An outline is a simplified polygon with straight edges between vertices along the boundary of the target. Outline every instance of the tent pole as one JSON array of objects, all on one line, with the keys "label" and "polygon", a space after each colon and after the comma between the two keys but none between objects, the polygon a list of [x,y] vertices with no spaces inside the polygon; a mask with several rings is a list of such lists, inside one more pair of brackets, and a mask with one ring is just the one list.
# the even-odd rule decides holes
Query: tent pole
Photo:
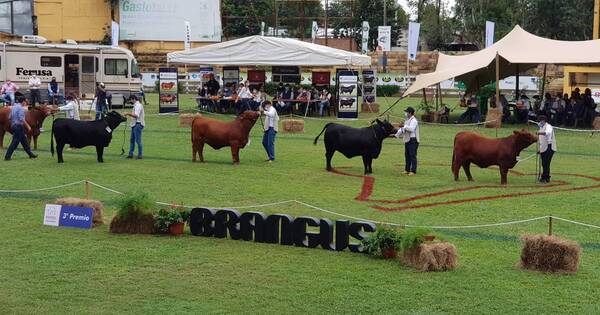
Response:
[{"label": "tent pole", "polygon": [[520,73],[519,64],[516,64],[516,70],[515,77],[516,75],[515,96],[515,100],[518,100],[520,95],[520,89],[519,85]]},{"label": "tent pole", "polygon": [[495,96],[496,104],[498,104],[500,97],[499,81],[500,77],[500,61],[498,51],[496,54],[496,91]]},{"label": "tent pole", "polygon": [[540,98],[541,98],[543,104],[545,91],[546,80],[546,76],[547,64],[544,64],[543,74],[542,83]]}]

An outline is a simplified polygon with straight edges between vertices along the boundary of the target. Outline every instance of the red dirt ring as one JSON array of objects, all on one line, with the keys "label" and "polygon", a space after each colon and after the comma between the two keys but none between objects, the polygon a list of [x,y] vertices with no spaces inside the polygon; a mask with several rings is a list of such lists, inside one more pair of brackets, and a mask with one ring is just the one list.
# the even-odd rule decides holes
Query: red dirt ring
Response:
[{"label": "red dirt ring", "polygon": [[[375,178],[371,176],[356,175],[341,171],[340,169],[349,167],[341,167],[333,169],[333,173],[345,176],[354,177],[363,179],[361,191],[354,199],[358,201],[382,204],[403,204],[402,206],[392,207],[387,207],[380,205],[372,205],[369,207],[382,211],[391,212],[430,207],[434,207],[453,204],[460,204],[487,200],[517,198],[526,196],[547,194],[563,192],[587,190],[600,188],[600,184],[595,184],[583,186],[574,186],[570,183],[562,180],[556,180],[547,185],[518,185],[508,186],[488,184],[486,185],[478,185],[452,189],[418,195],[398,200],[369,199],[373,192],[375,182]],[[460,199],[444,201],[413,204],[407,204],[414,201],[421,200],[426,200],[430,198],[470,191],[486,189],[497,188],[507,189],[508,188],[535,188],[541,190],[532,192],[519,192]],[[554,173],[556,175],[589,179],[595,182],[600,182],[600,178],[587,175],[567,173]],[[516,176],[534,176],[537,174],[528,174],[513,170],[509,171]],[[450,165],[442,164],[432,164],[428,166],[435,166],[450,167]]]}]

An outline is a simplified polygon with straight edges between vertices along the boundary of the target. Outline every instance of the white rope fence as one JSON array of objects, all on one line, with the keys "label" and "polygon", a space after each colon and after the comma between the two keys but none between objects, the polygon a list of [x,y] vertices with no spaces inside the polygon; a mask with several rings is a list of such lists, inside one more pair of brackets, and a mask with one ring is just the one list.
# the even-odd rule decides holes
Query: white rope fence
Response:
[{"label": "white rope fence", "polygon": [[[553,219],[590,228],[600,229],[600,226],[562,218],[550,215],[512,221],[473,225],[445,226],[438,226],[416,225],[394,223],[369,219],[347,215],[329,210],[297,200],[286,200],[268,203],[252,205],[225,207],[215,207],[199,206],[198,207],[214,209],[242,209],[261,208],[278,205],[294,203],[325,213],[354,220],[377,223],[390,226],[394,226],[408,228],[422,228],[443,230],[475,229],[513,225],[548,219]],[[43,188],[19,190],[0,190],[0,193],[14,194],[47,191],[55,190],[79,184],[91,185],[103,190],[119,195],[123,195],[124,193],[87,180],[78,181],[66,184]],[[173,205],[189,208],[194,208],[198,206],[175,205],[174,203],[159,202],[156,204],[168,206]]]},{"label": "white rope fence", "polygon": [[[571,132],[578,132],[589,133],[593,134],[597,132],[600,132],[600,130],[588,129],[579,129],[565,128],[553,126],[553,129]],[[532,120],[528,120],[529,123],[536,124],[537,126],[538,122]]]}]

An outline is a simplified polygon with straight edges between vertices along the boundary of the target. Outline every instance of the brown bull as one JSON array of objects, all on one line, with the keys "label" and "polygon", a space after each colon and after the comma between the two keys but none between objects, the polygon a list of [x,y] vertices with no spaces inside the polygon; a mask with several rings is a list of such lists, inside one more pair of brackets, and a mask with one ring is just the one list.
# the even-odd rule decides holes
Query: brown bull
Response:
[{"label": "brown bull", "polygon": [[501,184],[507,184],[507,176],[508,170],[513,168],[517,162],[516,158],[521,151],[537,141],[537,138],[532,134],[524,130],[519,131],[514,131],[512,136],[501,138],[490,138],[471,132],[460,132],[455,136],[452,166],[455,181],[458,181],[460,168],[462,166],[469,181],[473,181],[470,171],[470,164],[472,163],[482,168],[486,168],[493,165],[498,165],[500,170],[501,180]]},{"label": "brown bull", "polygon": [[[37,149],[37,139],[41,132],[40,130],[46,117],[52,114],[53,110],[52,107],[43,105],[30,108],[26,113],[26,122],[30,125],[31,129],[26,132],[27,138],[30,144],[33,137],[34,149]],[[7,132],[11,133],[10,122],[9,115],[10,117],[11,106],[0,108],[0,148],[3,148],[3,142],[5,133]]]},{"label": "brown bull", "polygon": [[191,133],[193,157],[192,161],[196,162],[196,152],[199,156],[200,162],[204,162],[203,149],[205,143],[217,150],[223,147],[230,146],[232,154],[233,164],[239,164],[239,150],[245,147],[248,141],[249,132],[252,128],[260,116],[258,112],[252,111],[246,111],[233,121],[226,122],[200,116],[194,119],[192,123]]}]

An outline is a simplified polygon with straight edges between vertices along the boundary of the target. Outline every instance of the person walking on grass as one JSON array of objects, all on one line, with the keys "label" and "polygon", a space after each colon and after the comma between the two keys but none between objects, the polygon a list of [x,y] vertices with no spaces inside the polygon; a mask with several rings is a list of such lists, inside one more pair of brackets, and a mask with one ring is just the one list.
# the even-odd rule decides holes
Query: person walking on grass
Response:
[{"label": "person walking on grass", "polygon": [[265,114],[264,127],[264,132],[263,139],[262,143],[267,153],[268,157],[267,163],[272,163],[275,159],[275,140],[276,134],[278,130],[278,122],[279,118],[278,114],[276,110],[272,105],[270,101],[264,101],[260,109],[261,114]]},{"label": "person walking on grass", "polygon": [[413,107],[409,107],[405,110],[406,120],[400,127],[395,135],[396,139],[402,137],[405,145],[405,172],[408,176],[412,176],[416,174],[417,168],[417,152],[420,140],[419,135],[419,129],[418,122],[415,116],[414,117],[415,111]]},{"label": "person walking on grass", "polygon": [[31,160],[38,157],[31,150],[28,142],[26,138],[26,131],[30,131],[31,129],[25,118],[28,105],[25,96],[18,92],[15,95],[15,102],[11,108],[10,117],[10,123],[13,136],[12,140],[5,154],[5,160],[8,161],[12,159],[12,154],[20,143]]},{"label": "person walking on grass", "polygon": [[542,166],[543,170],[541,176],[538,181],[541,183],[550,183],[550,166],[554,152],[556,152],[557,148],[555,136],[553,128],[547,121],[547,117],[543,115],[538,116],[539,126],[539,130],[537,134],[539,138],[539,153],[541,157]]},{"label": "person walking on grass", "polygon": [[134,153],[135,146],[137,143],[138,150],[138,154],[136,159],[142,159],[143,157],[142,132],[145,126],[145,120],[144,107],[140,102],[138,96],[133,95],[129,98],[134,104],[133,108],[131,113],[124,114],[132,118],[131,125],[130,149],[127,158],[132,160]]}]

